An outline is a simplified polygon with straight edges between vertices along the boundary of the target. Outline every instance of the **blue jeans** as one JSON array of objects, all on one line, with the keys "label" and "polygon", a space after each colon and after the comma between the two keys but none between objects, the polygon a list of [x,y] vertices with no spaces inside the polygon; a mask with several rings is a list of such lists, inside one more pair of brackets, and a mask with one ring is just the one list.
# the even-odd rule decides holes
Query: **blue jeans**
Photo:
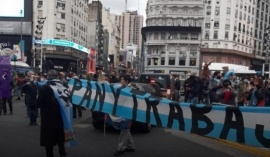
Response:
[{"label": "blue jeans", "polygon": [[190,103],[194,104],[198,104],[198,97],[189,97],[187,102]]}]

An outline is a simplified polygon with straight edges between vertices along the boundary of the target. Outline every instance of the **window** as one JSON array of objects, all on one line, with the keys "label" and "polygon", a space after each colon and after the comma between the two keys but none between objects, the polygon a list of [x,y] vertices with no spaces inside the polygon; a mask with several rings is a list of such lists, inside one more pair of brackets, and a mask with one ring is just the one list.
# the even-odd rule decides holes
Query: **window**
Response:
[{"label": "window", "polygon": [[165,57],[161,57],[161,65],[165,65]]},{"label": "window", "polygon": [[158,58],[153,58],[154,64],[154,65],[158,65]]},{"label": "window", "polygon": [[186,33],[181,33],[180,35],[180,39],[183,40],[187,40],[188,38],[188,34]]},{"label": "window", "polygon": [[209,41],[209,31],[206,31],[205,34],[205,39],[208,39]]},{"label": "window", "polygon": [[221,59],[221,63],[227,63],[228,62],[228,58],[226,57],[222,57]]},{"label": "window", "polygon": [[182,57],[179,59],[179,65],[184,66],[186,65],[186,58]]},{"label": "window", "polygon": [[215,21],[214,23],[214,27],[217,28],[219,28],[219,21]]},{"label": "window", "polygon": [[65,19],[65,13],[61,13],[61,19]]},{"label": "window", "polygon": [[160,34],[156,33],[154,35],[154,40],[158,40],[158,35]]},{"label": "window", "polygon": [[215,14],[217,17],[220,13],[220,7],[216,7],[215,10]]},{"label": "window", "polygon": [[175,57],[169,57],[169,65],[175,65]]},{"label": "window", "polygon": [[166,33],[161,33],[161,40],[165,40]]},{"label": "window", "polygon": [[227,7],[227,14],[230,14],[231,12],[231,8]]},{"label": "window", "polygon": [[147,58],[147,65],[151,65],[151,59],[149,58]]},{"label": "window", "polygon": [[225,33],[225,40],[228,40],[229,38],[229,32],[227,30]]},{"label": "window", "polygon": [[196,58],[190,58],[190,62],[189,65],[192,66],[196,66]]},{"label": "window", "polygon": [[214,39],[218,39],[218,31],[214,31],[214,36],[213,37]]},{"label": "window", "polygon": [[43,5],[43,1],[38,1],[38,5],[42,6]]},{"label": "window", "polygon": [[226,30],[230,30],[230,24],[226,24],[225,27]]},{"label": "window", "polygon": [[191,35],[191,40],[198,40],[198,34],[194,34],[196,33],[192,34]]},{"label": "window", "polygon": [[211,28],[211,27],[210,23],[205,23],[205,28]]}]

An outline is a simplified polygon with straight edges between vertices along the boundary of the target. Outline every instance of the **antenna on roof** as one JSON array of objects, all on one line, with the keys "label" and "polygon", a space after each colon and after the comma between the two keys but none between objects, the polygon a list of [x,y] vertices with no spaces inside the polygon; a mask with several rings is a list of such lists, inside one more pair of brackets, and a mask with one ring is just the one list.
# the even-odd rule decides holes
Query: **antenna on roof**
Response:
[{"label": "antenna on roof", "polygon": [[127,0],[125,0],[125,13],[127,10]]}]

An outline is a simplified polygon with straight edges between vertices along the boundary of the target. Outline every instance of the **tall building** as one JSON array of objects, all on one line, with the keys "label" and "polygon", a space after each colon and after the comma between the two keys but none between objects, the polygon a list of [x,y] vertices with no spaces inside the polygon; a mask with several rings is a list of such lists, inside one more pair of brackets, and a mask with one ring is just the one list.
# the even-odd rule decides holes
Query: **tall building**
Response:
[{"label": "tall building", "polygon": [[147,15],[146,24],[147,26],[142,29],[143,37],[145,41],[145,72],[162,73],[171,73],[184,74],[188,72],[192,72],[199,73],[200,62],[201,33],[204,16],[203,18],[203,14],[204,0],[183,0],[179,1],[171,0],[160,0],[152,1],[154,0],[149,0],[147,4],[146,15]]},{"label": "tall building", "polygon": [[103,41],[104,31],[102,23],[102,10],[103,6],[101,2],[99,1],[91,1],[93,2],[88,5],[89,9],[88,27],[89,25],[88,33],[90,37],[88,46],[89,46],[95,49],[97,53],[96,56],[96,65],[99,67],[103,67],[107,59],[105,58],[104,53]]},{"label": "tall building", "polygon": [[121,14],[123,15],[117,15],[116,18],[117,23],[119,26],[120,27],[121,49],[125,49],[126,47],[129,43],[138,45],[139,49],[141,49],[142,43],[141,29],[143,26],[143,16],[138,14],[138,12],[136,11],[127,11],[123,13]]},{"label": "tall building", "polygon": [[[270,18],[270,1],[268,0],[259,0],[255,1],[255,0],[252,2],[257,2],[256,5],[254,13],[255,18],[254,25],[255,23],[254,29],[255,27],[254,40],[254,48],[253,53],[255,56],[266,57],[263,59],[267,62],[269,62],[269,50],[266,50],[264,46],[263,47],[264,41],[264,36],[267,31],[266,31],[269,26]],[[253,59],[252,62],[253,67],[252,68],[259,71],[262,69],[261,66],[264,61],[256,59]]]},{"label": "tall building", "polygon": [[[77,71],[79,66],[78,64],[78,60],[87,58],[88,52],[84,52],[81,50],[86,48],[89,41],[87,24],[88,22],[88,1],[86,0],[65,1],[55,0],[38,0],[33,2],[33,14],[34,36],[40,35],[42,40],[47,40],[42,45],[41,52],[37,52],[35,47],[33,47],[33,51],[35,54],[36,67],[40,64],[44,64],[45,71],[49,69],[54,69],[66,71]],[[40,19],[45,19],[44,22],[40,23]],[[83,65],[79,67],[86,67]]]},{"label": "tall building", "polygon": [[[118,75],[119,71],[119,67],[118,69],[119,64],[118,61],[119,61],[120,45],[120,30],[118,25],[117,24],[115,19],[116,15],[111,13],[109,8],[103,8],[102,19],[102,23],[104,27],[104,31],[106,32],[107,30],[108,34],[108,43],[106,46],[104,43],[104,54],[106,54],[107,55],[103,57],[106,58],[107,58],[106,62],[104,64],[105,70],[109,72],[110,71],[116,71]],[[105,38],[104,36],[104,41],[106,41]],[[109,61],[108,58],[108,56],[109,57]]]},{"label": "tall building", "polygon": [[[267,22],[263,22],[265,16],[263,12],[258,8],[256,4],[256,0],[206,0],[204,4],[205,11],[204,12],[205,17],[203,34],[203,40],[201,52],[201,61],[212,61],[220,63],[227,63],[246,66],[257,69],[261,69],[262,53],[262,36],[263,34],[261,30],[263,29]],[[255,17],[255,13],[260,14]]]}]

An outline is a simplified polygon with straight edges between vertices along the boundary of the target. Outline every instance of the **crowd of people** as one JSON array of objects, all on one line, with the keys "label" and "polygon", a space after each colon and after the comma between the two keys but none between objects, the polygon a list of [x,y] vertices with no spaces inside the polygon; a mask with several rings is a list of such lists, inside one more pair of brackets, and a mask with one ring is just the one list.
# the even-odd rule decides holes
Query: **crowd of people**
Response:
[{"label": "crowd of people", "polygon": [[[199,77],[194,74],[187,75],[187,79],[183,83],[181,88],[183,89],[183,101],[188,102],[194,104],[219,105],[244,106],[254,106],[265,107],[270,106],[270,81],[264,77],[255,75],[252,77],[238,77],[231,71],[227,71],[225,74],[219,71],[215,71],[211,76],[206,75],[202,75],[202,77]],[[172,87],[172,100],[176,101],[180,101],[181,94],[179,84],[177,84],[178,76],[176,75],[172,78],[173,80],[171,85]]]},{"label": "crowd of people", "polygon": [[[58,72],[54,70],[50,70],[46,75],[41,73],[35,74],[32,70],[24,74],[15,72],[10,80],[10,88],[11,96],[7,98],[0,98],[0,113],[7,114],[7,102],[9,108],[10,114],[13,114],[13,108],[12,99],[15,95],[18,100],[24,99],[27,115],[29,118],[29,125],[38,125],[37,119],[40,108],[41,124],[41,137],[40,144],[45,147],[47,157],[53,157],[53,146],[57,144],[59,148],[59,152],[62,157],[66,156],[64,145],[65,139],[63,128],[63,120],[60,115],[61,113],[56,101],[52,99],[51,101],[43,101],[54,97],[52,89],[46,85],[46,81],[54,79],[56,80],[68,89],[68,83],[69,79],[85,79],[102,83],[119,83],[123,86],[128,86],[131,80],[129,76],[121,76],[119,79],[116,75],[116,72],[113,71],[110,75],[106,75],[101,69],[97,69],[97,73],[93,73],[83,74],[79,76],[72,72],[68,74],[63,72]],[[181,85],[178,75],[174,75],[171,80],[172,93],[171,96],[172,100],[177,101],[181,101],[181,88],[184,92],[184,102],[188,102],[193,104],[220,105],[245,106],[256,106],[265,107],[270,106],[270,80],[264,79],[263,77],[255,76],[251,78],[240,78],[234,75],[234,73],[229,71],[223,74],[217,71],[210,76],[206,73],[199,77],[192,73]],[[121,129],[117,151],[113,154],[118,157],[128,151],[135,152],[135,145],[130,133],[130,126]],[[73,105],[73,118],[82,117],[82,111],[84,108],[80,106]],[[122,118],[126,121],[130,121],[130,120]]]},{"label": "crowd of people", "polygon": [[[83,74],[79,76],[73,72],[70,73],[58,72],[54,70],[50,70],[47,74],[37,73],[30,71],[23,73],[17,73],[13,72],[13,76],[10,80],[10,97],[4,98],[0,98],[0,116],[3,110],[3,115],[7,115],[7,103],[8,103],[10,114],[13,114],[13,108],[12,99],[17,96],[16,101],[24,98],[24,105],[25,103],[27,117],[29,118],[29,125],[34,126],[39,124],[41,128],[40,141],[40,145],[45,147],[47,157],[53,157],[53,146],[58,145],[60,157],[65,157],[66,154],[64,146],[65,140],[65,135],[63,125],[63,119],[61,116],[60,106],[58,102],[54,99],[55,97],[51,88],[48,82],[55,81],[59,83],[68,88],[68,83],[69,79],[85,79],[102,83],[119,83],[123,86],[127,86],[130,82],[130,78],[127,76],[123,76],[119,78],[116,76],[116,72],[112,71],[111,75],[106,75],[101,69],[97,69],[96,73]],[[130,133],[131,122],[131,120],[126,119],[122,118],[122,120],[130,123],[130,124],[123,128],[121,130],[118,143],[118,147],[114,155],[117,156],[121,155],[125,152],[135,152],[135,145]],[[82,110],[86,110],[81,106],[73,105],[73,118],[82,118]],[[40,114],[40,123],[37,122],[37,119]]]}]

